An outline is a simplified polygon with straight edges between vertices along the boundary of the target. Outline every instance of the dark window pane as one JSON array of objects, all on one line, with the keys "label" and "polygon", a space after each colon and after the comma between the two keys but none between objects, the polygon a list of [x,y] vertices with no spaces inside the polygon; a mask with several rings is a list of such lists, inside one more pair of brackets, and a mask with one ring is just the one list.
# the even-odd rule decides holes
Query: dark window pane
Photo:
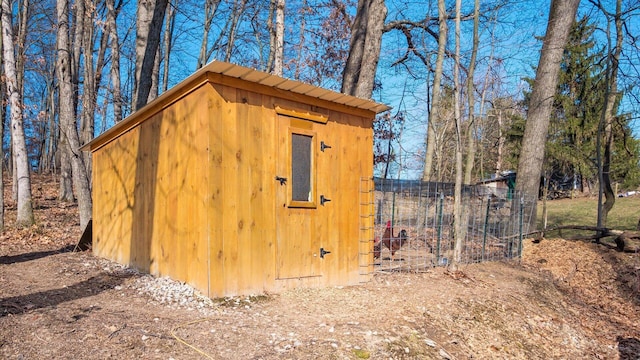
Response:
[{"label": "dark window pane", "polygon": [[293,133],[292,138],[292,201],[311,201],[311,173],[312,137]]}]

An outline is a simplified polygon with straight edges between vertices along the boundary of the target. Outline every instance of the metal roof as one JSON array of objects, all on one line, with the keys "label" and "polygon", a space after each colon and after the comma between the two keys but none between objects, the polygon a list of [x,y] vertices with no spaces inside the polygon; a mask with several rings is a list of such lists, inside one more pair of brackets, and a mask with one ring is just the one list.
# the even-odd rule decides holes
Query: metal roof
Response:
[{"label": "metal roof", "polygon": [[248,81],[282,90],[289,91],[307,96],[340,104],[352,107],[371,111],[378,113],[391,109],[386,105],[374,102],[374,101],[340,93],[294,80],[292,80],[253,69],[225,62],[214,61],[201,68],[195,75],[201,72],[211,72]]},{"label": "metal roof", "polygon": [[184,88],[206,74],[219,74],[226,77],[239,79],[250,83],[263,85],[274,89],[286,91],[346,106],[353,108],[379,113],[391,109],[386,105],[377,103],[373,101],[335,92],[330,90],[274,75],[253,69],[225,62],[213,61],[195,72],[180,83],[161,95],[157,98],[112,127],[79,149],[84,150],[95,150],[119,135],[137,125],[140,121],[144,121],[142,114],[155,108],[160,104],[164,103],[184,90]]}]

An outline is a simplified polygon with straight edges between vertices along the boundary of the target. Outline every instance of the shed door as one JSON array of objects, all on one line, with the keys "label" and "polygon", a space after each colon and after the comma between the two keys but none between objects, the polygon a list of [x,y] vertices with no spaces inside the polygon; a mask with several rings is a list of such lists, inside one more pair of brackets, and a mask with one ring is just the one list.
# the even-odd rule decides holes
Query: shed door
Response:
[{"label": "shed door", "polygon": [[320,142],[318,135],[324,125],[283,115],[278,115],[278,144],[276,186],[276,224],[277,232],[276,257],[276,270],[278,279],[322,276],[321,267],[320,249],[322,245],[322,236],[318,232],[319,214],[318,216],[319,197],[316,172]]}]

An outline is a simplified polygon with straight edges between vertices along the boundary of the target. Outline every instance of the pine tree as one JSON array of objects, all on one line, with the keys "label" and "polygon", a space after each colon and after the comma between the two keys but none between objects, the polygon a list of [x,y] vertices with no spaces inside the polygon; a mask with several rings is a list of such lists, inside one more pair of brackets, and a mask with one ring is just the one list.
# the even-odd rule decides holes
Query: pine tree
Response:
[{"label": "pine tree", "polygon": [[[560,68],[559,79],[550,120],[549,133],[546,145],[545,172],[551,179],[551,186],[559,186],[561,182],[566,186],[575,182],[580,190],[587,192],[596,190],[597,179],[596,152],[596,139],[600,118],[605,101],[605,69],[601,62],[606,53],[598,47],[594,37],[595,25],[589,23],[587,18],[581,18],[572,28]],[[640,156],[639,142],[631,136],[631,132],[629,116],[619,115],[613,130],[615,141],[611,177],[613,181],[619,183],[622,189],[632,189],[640,183],[638,179]],[[520,142],[522,133],[521,123],[514,123],[510,133],[512,142]],[[618,102],[613,113],[618,113]],[[526,104],[530,94],[525,94]]]}]

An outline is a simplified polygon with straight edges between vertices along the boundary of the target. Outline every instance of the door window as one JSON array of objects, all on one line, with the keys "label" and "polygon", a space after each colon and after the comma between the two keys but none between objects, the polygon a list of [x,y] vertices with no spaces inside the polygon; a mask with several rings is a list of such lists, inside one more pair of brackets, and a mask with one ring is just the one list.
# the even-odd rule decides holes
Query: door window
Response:
[{"label": "door window", "polygon": [[312,143],[313,137],[307,135],[292,133],[292,137],[291,141],[292,147],[291,151],[292,157],[291,161],[292,183],[292,201],[296,201],[307,202],[312,201],[312,160]]},{"label": "door window", "polygon": [[289,207],[299,207],[316,208],[315,199],[315,159],[316,137],[314,132],[302,129],[290,127],[290,169],[291,188],[289,202]]}]

